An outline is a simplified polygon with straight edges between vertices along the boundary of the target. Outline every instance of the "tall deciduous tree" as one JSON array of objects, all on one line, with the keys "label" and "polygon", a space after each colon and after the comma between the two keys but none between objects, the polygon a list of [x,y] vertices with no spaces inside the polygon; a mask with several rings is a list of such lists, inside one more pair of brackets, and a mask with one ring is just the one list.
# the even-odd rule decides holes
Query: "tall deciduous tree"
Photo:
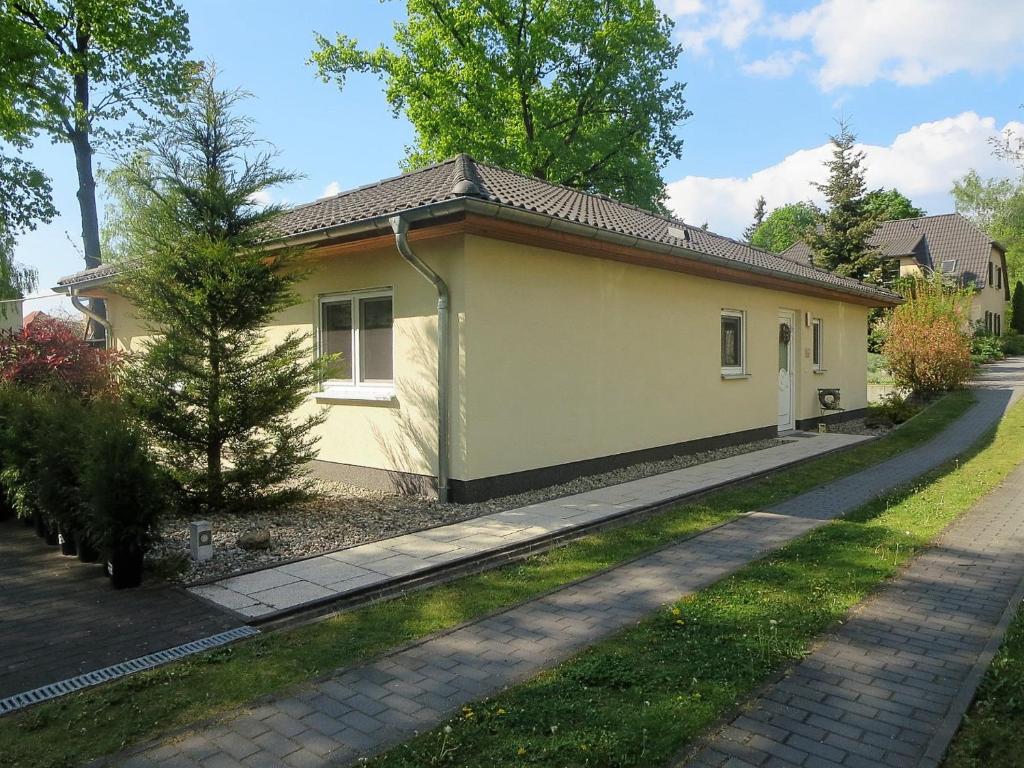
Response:
[{"label": "tall deciduous tree", "polygon": [[0,104],[0,120],[20,131],[23,139],[41,131],[57,142],[69,142],[73,149],[78,179],[78,195],[86,267],[95,267],[102,261],[93,165],[95,143],[121,139],[128,129],[123,120],[131,115],[147,118],[152,111],[163,111],[187,89],[190,73],[187,16],[174,0],[0,0],[0,83],[3,95]]},{"label": "tall deciduous tree", "polygon": [[[36,273],[34,269],[16,262],[14,256],[14,247],[18,236],[35,228],[38,224],[50,221],[56,213],[52,204],[49,180],[41,171],[20,158],[0,153],[0,300],[15,299],[36,287]],[[8,304],[3,302],[0,306],[0,317],[7,317]]]},{"label": "tall deciduous tree", "polygon": [[752,223],[743,231],[743,238],[746,242],[750,242],[754,234],[763,222],[766,214],[766,199],[762,194],[758,199],[756,203]]},{"label": "tall deciduous tree", "polygon": [[866,206],[866,188],[863,163],[865,154],[855,148],[856,138],[845,121],[839,121],[839,132],[831,137],[832,159],[825,163],[829,175],[826,183],[816,183],[815,187],[824,194],[828,205],[818,227],[805,234],[805,238],[811,248],[815,265],[843,275],[860,279],[880,280],[882,265],[868,242],[878,223]]},{"label": "tall deciduous tree", "polygon": [[894,188],[878,188],[867,193],[864,202],[866,213],[878,222],[920,217],[926,215],[926,211],[914,205],[910,199]]},{"label": "tall deciduous tree", "polygon": [[750,243],[755,246],[778,253],[787,249],[815,227],[822,213],[814,204],[807,202],[800,202],[782,206],[773,210],[750,236]]},{"label": "tall deciduous tree", "polygon": [[279,207],[258,207],[253,196],[268,188],[294,179],[294,175],[274,168],[272,154],[258,152],[250,121],[234,113],[244,93],[217,91],[212,71],[205,76],[177,119],[162,129],[143,156],[128,161],[120,176],[127,192],[121,199],[136,207],[124,214],[121,232],[128,257],[118,288],[130,299],[153,333],[127,370],[125,394],[150,427],[170,471],[187,499],[204,511],[243,510],[282,504],[301,492],[302,469],[314,455],[312,429],[323,419],[319,412],[300,418],[293,414],[320,379],[323,363],[312,359],[308,334],[289,333],[280,339],[267,339],[265,329],[274,315],[298,302],[295,286],[303,275],[296,262],[301,252],[291,249],[268,251],[262,246]]},{"label": "tall deciduous tree", "polygon": [[395,48],[360,49],[356,41],[341,33],[333,42],[320,35],[312,58],[322,78],[342,86],[351,72],[373,72],[385,79],[387,98],[395,112],[407,115],[417,133],[406,163],[415,168],[462,152],[545,180],[604,194],[648,208],[661,208],[666,194],[660,172],[669,159],[680,157],[683,142],[675,134],[676,127],[691,114],[683,101],[684,84],[671,79],[682,49],[671,41],[673,23],[651,0],[407,0],[408,20],[396,25]]},{"label": "tall deciduous tree", "polygon": [[994,178],[984,179],[973,169],[963,177],[955,181],[952,192],[957,210],[969,218],[991,237],[999,242],[1006,248],[1007,264],[1010,274],[1016,277],[1024,274],[1024,178]]}]

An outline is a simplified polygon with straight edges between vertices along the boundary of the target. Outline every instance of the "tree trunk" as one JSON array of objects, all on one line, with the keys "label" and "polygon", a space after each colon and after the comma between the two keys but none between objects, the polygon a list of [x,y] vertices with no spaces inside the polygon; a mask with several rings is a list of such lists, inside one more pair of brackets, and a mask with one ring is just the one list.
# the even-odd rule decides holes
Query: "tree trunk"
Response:
[{"label": "tree trunk", "polygon": [[[76,118],[75,125],[69,136],[75,155],[79,186],[77,196],[79,202],[82,226],[82,235],[86,268],[93,268],[101,265],[101,252],[93,161],[88,122],[89,92],[89,82],[87,73],[81,73],[74,76],[75,101],[81,116]],[[88,337],[101,342],[105,342],[105,327],[90,320]],[[105,305],[102,299],[90,299],[90,308],[101,317],[105,317]]]}]

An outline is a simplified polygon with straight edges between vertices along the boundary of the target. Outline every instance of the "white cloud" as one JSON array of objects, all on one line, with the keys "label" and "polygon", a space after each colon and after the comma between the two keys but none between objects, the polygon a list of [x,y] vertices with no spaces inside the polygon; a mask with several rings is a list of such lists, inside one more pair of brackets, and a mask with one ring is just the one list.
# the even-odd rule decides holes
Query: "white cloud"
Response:
[{"label": "white cloud", "polygon": [[[734,51],[753,37],[797,42],[805,46],[804,55],[814,54],[817,82],[824,91],[845,86],[865,86],[882,79],[909,86],[926,84],[951,73],[963,71],[978,75],[1003,73],[1024,62],[1024,3],[1004,0],[820,0],[804,11],[766,16],[763,0],[658,0],[663,10],[677,20],[678,37],[691,54],[704,55],[713,43]],[[787,60],[780,53],[744,66],[749,75],[783,77],[765,72],[790,74],[800,61]]]},{"label": "white cloud", "polygon": [[[949,193],[953,181],[974,167],[983,175],[1007,175],[1012,172],[1009,166],[992,156],[988,139],[1004,128],[1024,132],[1024,123],[1010,122],[1000,128],[993,117],[981,117],[971,111],[956,116],[917,125],[900,134],[888,145],[859,145],[866,153],[866,180],[869,187],[895,187],[931,213],[949,212],[954,208]],[[688,223],[698,224],[708,221],[712,230],[736,237],[749,222],[758,196],[764,194],[770,209],[789,203],[806,200],[822,203],[822,196],[812,185],[812,181],[824,181],[823,164],[832,152],[828,144],[793,152],[776,164],[757,171],[744,178],[687,176],[668,185],[669,207]]]},{"label": "white cloud", "polygon": [[320,197],[330,197],[338,194],[342,191],[339,182],[333,179],[329,184],[326,185],[321,194]]},{"label": "white cloud", "polygon": [[902,85],[922,85],[953,72],[964,71],[979,74],[1003,72],[1024,60],[1020,39],[1024,36],[1024,4],[1004,0],[824,0],[809,10],[775,20],[767,33],[772,36],[792,40],[807,39],[821,62],[817,77],[818,84],[826,91],[841,86],[865,86],[877,80],[889,80]]},{"label": "white cloud", "polygon": [[765,58],[752,61],[742,66],[742,70],[747,74],[753,76],[772,79],[779,79],[789,77],[796,70],[797,66],[808,59],[808,55],[802,51],[791,51],[787,52],[777,51]]},{"label": "white cloud", "polygon": [[[740,47],[751,33],[753,26],[764,16],[764,8],[762,0],[719,0],[711,9],[701,4],[696,11],[692,11],[677,24],[677,31],[684,48],[695,54],[706,53],[709,44],[716,41],[726,48],[734,50]],[[677,0],[676,5],[689,6],[689,3],[681,3]]]},{"label": "white cloud", "polygon": [[270,191],[265,189],[256,192],[249,196],[249,200],[256,205],[265,207],[274,203],[273,197]]},{"label": "white cloud", "polygon": [[657,4],[663,12],[675,19],[685,16],[699,13],[705,9],[702,0],[656,0]]}]

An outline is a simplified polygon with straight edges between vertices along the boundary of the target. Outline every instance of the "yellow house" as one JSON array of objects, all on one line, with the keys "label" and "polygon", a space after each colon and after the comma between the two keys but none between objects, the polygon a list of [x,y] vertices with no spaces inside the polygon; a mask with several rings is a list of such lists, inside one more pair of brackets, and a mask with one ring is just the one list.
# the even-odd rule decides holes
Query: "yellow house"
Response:
[{"label": "yellow house", "polygon": [[[961,214],[953,213],[882,222],[869,242],[878,250],[880,257],[898,265],[900,275],[917,274],[930,270],[941,270],[943,274],[955,278],[965,285],[973,285],[970,319],[973,325],[979,325],[999,336],[1006,327],[1006,304],[1010,299],[1010,288],[1004,248]],[[803,241],[799,241],[780,255],[800,263],[810,264],[810,249]]]},{"label": "yellow house", "polygon": [[[314,354],[341,353],[343,362],[334,377],[309,396],[306,408],[327,408],[328,418],[320,428],[318,474],[362,484],[441,494],[457,502],[510,493],[648,460],[770,436],[822,421],[818,388],[839,389],[845,411],[828,418],[857,415],[866,405],[866,333],[869,308],[899,303],[896,294],[779,257],[673,219],[461,157],[289,210],[281,216],[279,243],[306,246],[313,268],[300,304],[280,314],[266,332],[276,336],[295,330],[310,332]],[[117,271],[104,266],[61,279],[64,292],[107,297],[110,340],[120,350],[138,350],[143,332],[131,306],[108,289]]]}]

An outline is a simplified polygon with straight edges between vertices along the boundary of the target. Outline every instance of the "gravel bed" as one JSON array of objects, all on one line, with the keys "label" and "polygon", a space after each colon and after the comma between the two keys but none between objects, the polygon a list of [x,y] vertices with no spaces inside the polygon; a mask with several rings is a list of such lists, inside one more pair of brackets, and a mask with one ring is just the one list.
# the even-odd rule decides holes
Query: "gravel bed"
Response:
[{"label": "gravel bed", "polygon": [[[284,560],[308,557],[427,528],[434,527],[712,461],[772,447],[787,442],[783,439],[768,439],[659,461],[647,462],[533,491],[471,504],[442,504],[432,499],[370,490],[339,483],[318,482],[318,494],[310,500],[272,513],[256,513],[244,516],[226,515],[208,517],[213,527],[215,558],[204,563],[194,563],[189,559],[188,526],[191,518],[169,518],[161,527],[160,538],[147,557],[159,574],[172,581],[191,583],[271,565]],[[270,546],[265,550],[238,547],[239,536],[265,530],[270,532]]]}]

